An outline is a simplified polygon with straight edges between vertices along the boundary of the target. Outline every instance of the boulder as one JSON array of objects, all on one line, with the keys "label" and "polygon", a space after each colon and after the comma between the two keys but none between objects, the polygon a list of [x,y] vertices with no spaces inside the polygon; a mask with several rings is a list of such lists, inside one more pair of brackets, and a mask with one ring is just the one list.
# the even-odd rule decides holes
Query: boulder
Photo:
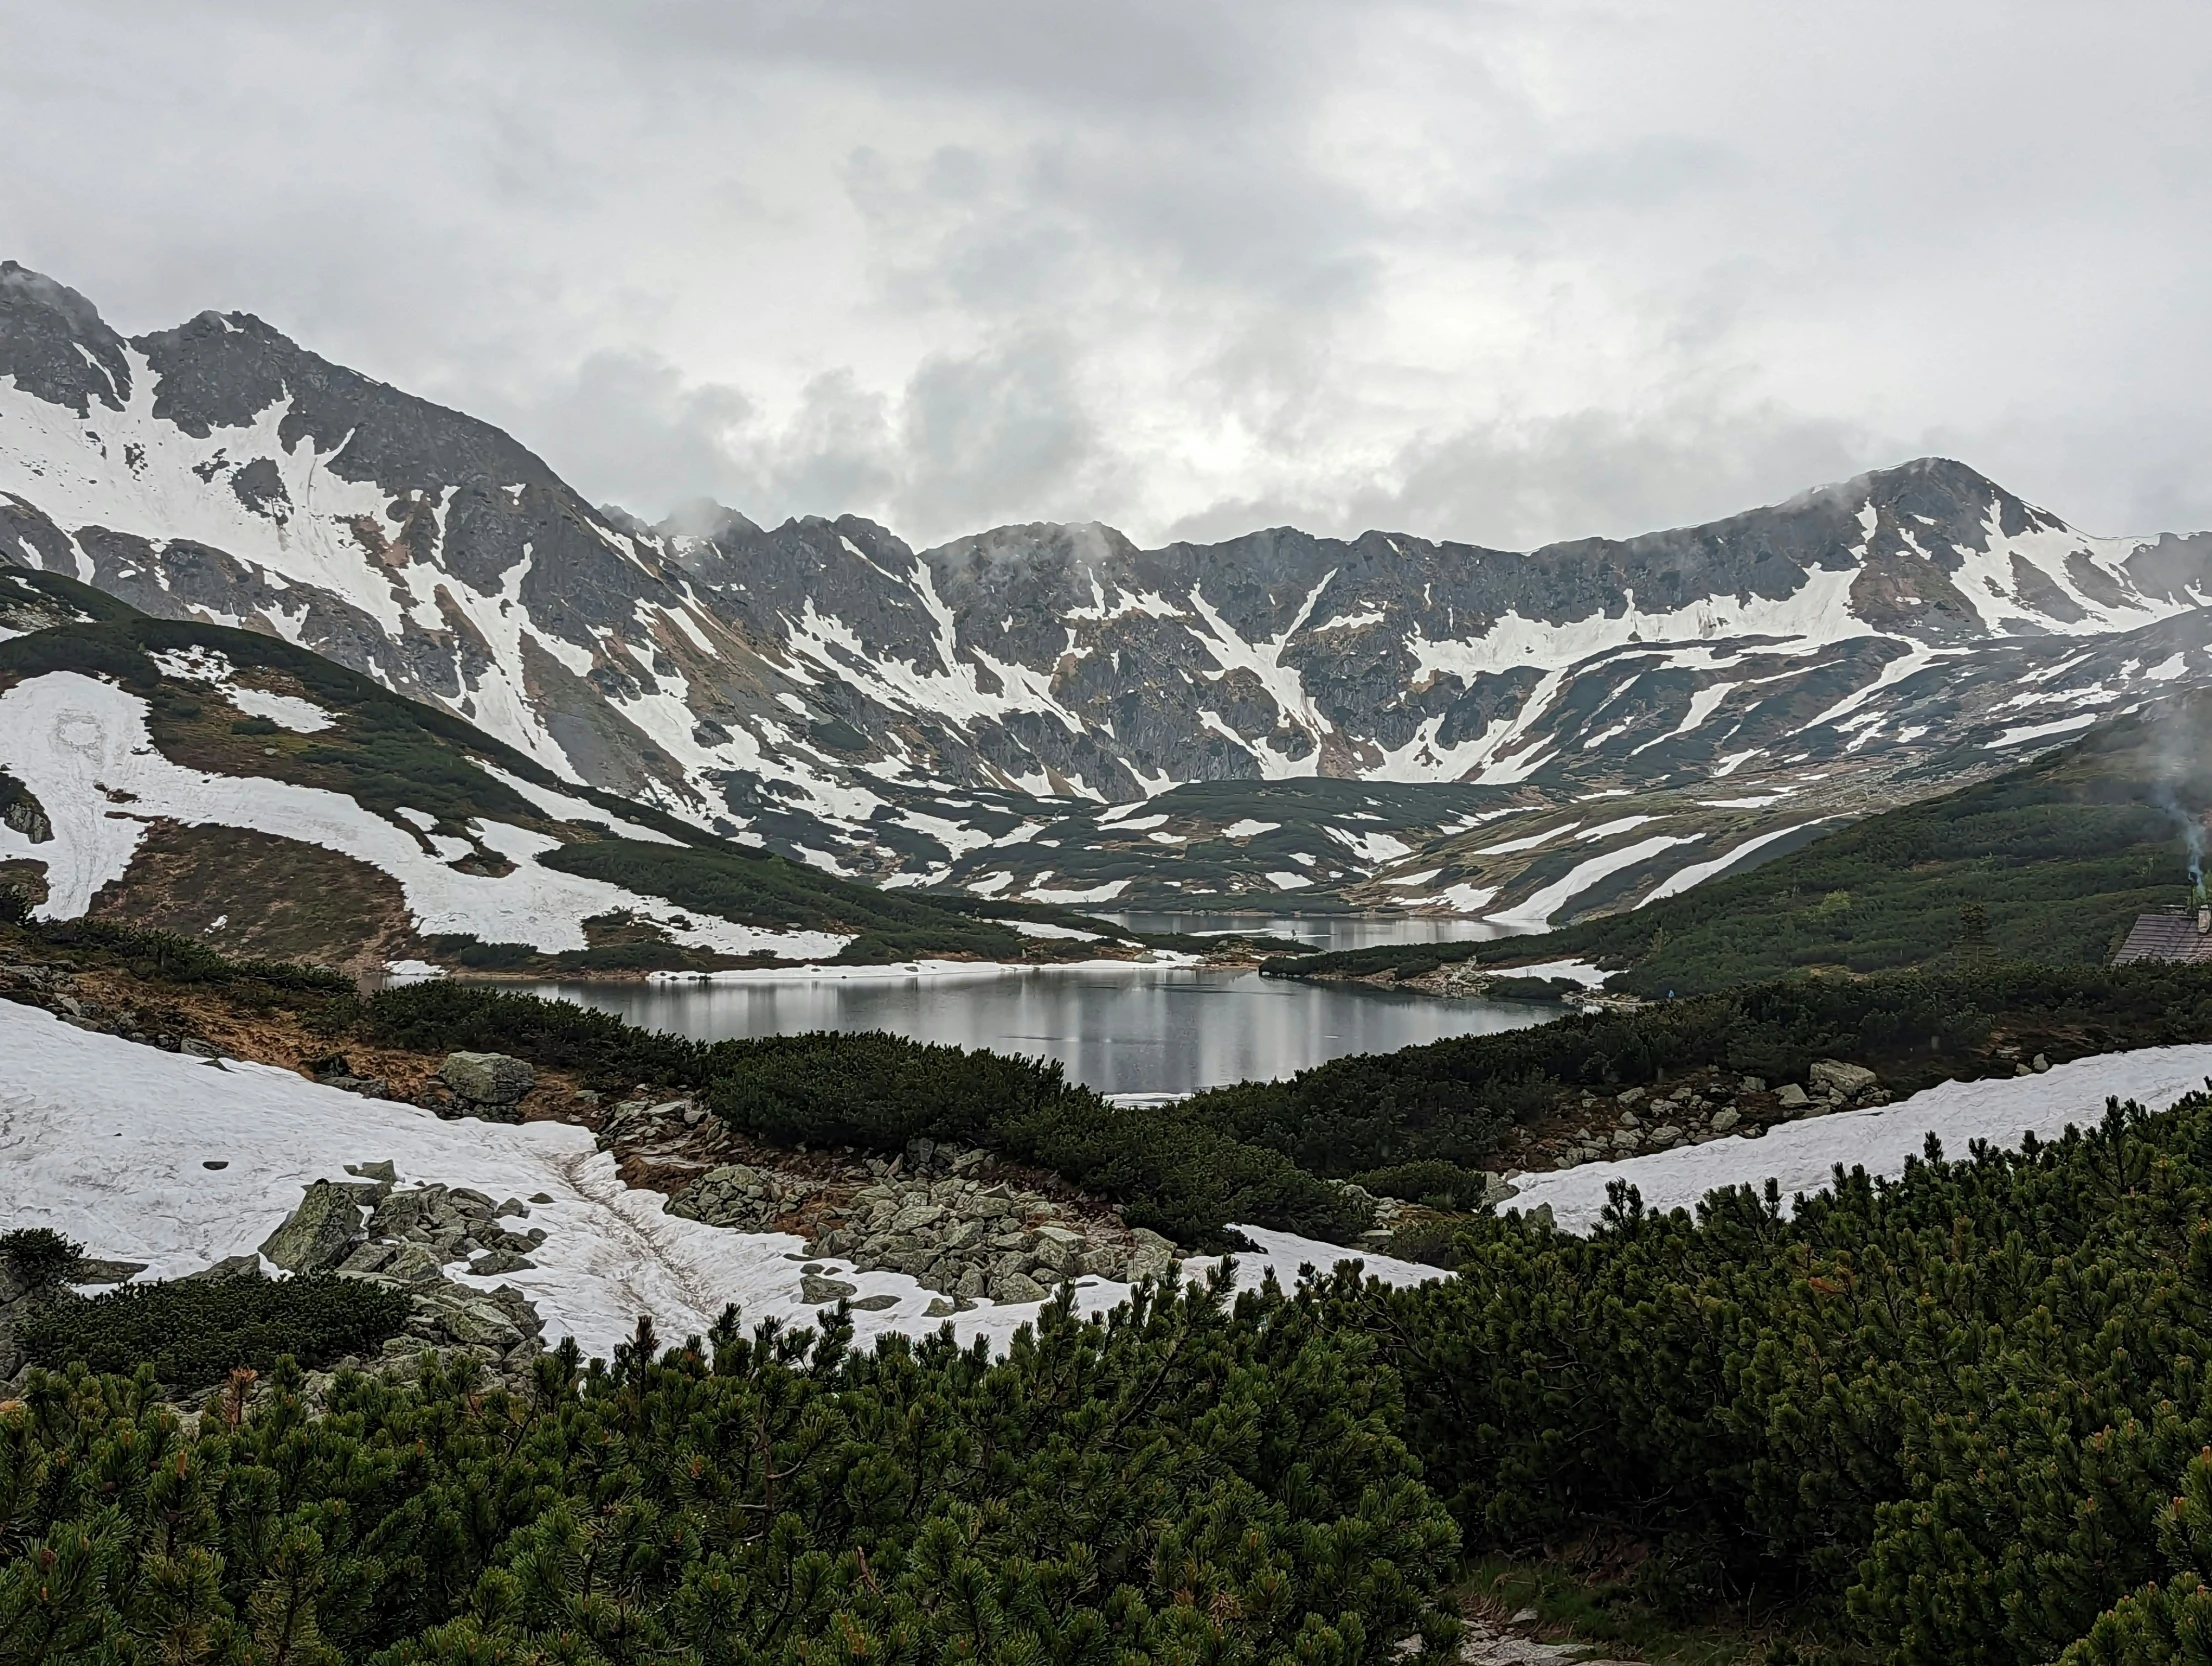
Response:
[{"label": "boulder", "polygon": [[456,1096],[474,1105],[513,1106],[535,1085],[535,1071],[528,1063],[504,1054],[458,1051],[449,1053],[439,1071],[440,1078]]},{"label": "boulder", "polygon": [[804,1274],[801,1281],[802,1300],[808,1305],[816,1306],[829,1305],[857,1295],[857,1286],[840,1280]]},{"label": "boulder", "polygon": [[1875,1086],[1878,1080],[1876,1073],[1865,1067],[1833,1060],[1819,1060],[1811,1065],[1809,1073],[1812,1086],[1817,1090],[1825,1090],[1849,1099]]},{"label": "boulder", "polygon": [[241,1254],[225,1258],[204,1269],[183,1276],[179,1282],[193,1281],[222,1282],[240,1278],[258,1279],[263,1277],[260,1257],[255,1254]]},{"label": "boulder", "polygon": [[1794,1083],[1785,1083],[1776,1096],[1779,1105],[1787,1111],[1801,1111],[1809,1107],[1809,1098],[1804,1088]]},{"label": "boulder", "polygon": [[1132,1282],[1164,1276],[1171,1263],[1180,1259],[1179,1252],[1173,1242],[1162,1235],[1147,1229],[1137,1228],[1132,1231],[1132,1247],[1128,1276]]},{"label": "boulder", "polygon": [[1710,1122],[1711,1130],[1717,1134],[1724,1134],[1735,1128],[1741,1121],[1741,1115],[1732,1108],[1725,1108],[1713,1113]]},{"label": "boulder", "polygon": [[879,1293],[854,1299],[851,1304],[856,1310],[883,1311],[897,1306],[900,1298],[889,1293]]},{"label": "boulder", "polygon": [[1017,1271],[1007,1271],[992,1274],[986,1291],[993,1301],[1004,1303],[1020,1303],[1042,1301],[1047,1295],[1045,1288],[1024,1273]]},{"label": "boulder", "polygon": [[317,1181],[308,1186],[302,1204],[259,1246],[262,1256],[287,1271],[300,1274],[336,1268],[365,1236],[354,1195],[328,1181]]}]

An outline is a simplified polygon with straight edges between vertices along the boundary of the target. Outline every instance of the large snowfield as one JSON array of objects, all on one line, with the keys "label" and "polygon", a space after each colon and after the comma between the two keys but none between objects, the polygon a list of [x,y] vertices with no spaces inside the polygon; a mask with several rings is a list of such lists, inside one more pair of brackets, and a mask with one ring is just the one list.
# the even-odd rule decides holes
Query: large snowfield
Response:
[{"label": "large snowfield", "polygon": [[[567,1124],[445,1121],[420,1108],[326,1088],[275,1067],[196,1060],[76,1028],[39,1009],[0,1000],[0,1231],[49,1226],[85,1244],[90,1254],[147,1263],[146,1278],[175,1277],[259,1247],[316,1179],[346,1179],[345,1164],[392,1160],[403,1184],[468,1185],[498,1200],[548,1195],[523,1224],[547,1230],[533,1269],[479,1279],[448,1269],[461,1284],[520,1287],[546,1320],[548,1341],[572,1333],[588,1352],[605,1355],[648,1313],[666,1340],[705,1330],[734,1301],[747,1318],[810,1322],[816,1311],[800,1299],[804,1243],[793,1235],[721,1229],[667,1214],[660,1193],[626,1187],[587,1131]],[[933,1294],[903,1275],[854,1271],[832,1256],[819,1263],[862,1295],[893,1294],[896,1307],[854,1314],[861,1339],[886,1330],[932,1333],[946,1321],[925,1315]],[[1261,1252],[1238,1257],[1239,1284],[1257,1285],[1271,1268],[1287,1287],[1306,1263],[1329,1268],[1352,1252],[1285,1234],[1246,1229]],[[986,1334],[1002,1342],[1037,1316],[1038,1304],[982,1304],[950,1321],[964,1341]],[[1076,1298],[1082,1312],[1104,1311],[1127,1298],[1128,1285],[1086,1278]],[[1366,1255],[1368,1271],[1397,1283],[1437,1276],[1433,1269]],[[1200,1257],[1186,1271],[1201,1277],[1214,1263]]]}]

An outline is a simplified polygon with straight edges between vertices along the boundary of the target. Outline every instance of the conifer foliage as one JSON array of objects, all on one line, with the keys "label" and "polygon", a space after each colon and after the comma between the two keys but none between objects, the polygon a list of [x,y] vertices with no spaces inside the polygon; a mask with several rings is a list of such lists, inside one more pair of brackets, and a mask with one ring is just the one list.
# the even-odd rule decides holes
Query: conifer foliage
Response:
[{"label": "conifer foliage", "polygon": [[1342,1278],[1302,1296],[1316,1323],[1368,1325],[1405,1382],[1411,1441],[1475,1545],[1525,1548],[1602,1526],[1716,1567],[1736,1590],[1790,1588],[1895,1663],[2018,1666],[2053,1660],[2079,1641],[2073,1662],[2212,1661],[2212,1134],[2212,1096],[2157,1116],[2113,1105],[2100,1124],[2054,1141],[1947,1162],[1936,1147],[1895,1184],[1849,1173],[1786,1219],[1774,1190],[1715,1192],[1696,1212],[1652,1213],[1621,1188],[1601,1230],[1579,1239],[1518,1216],[1486,1222],[1462,1239],[1462,1277],[1398,1292]]},{"label": "conifer foliage", "polygon": [[1142,1659],[1359,1666],[1407,1645],[1447,1654],[1457,1625],[1434,1601],[1457,1558],[1458,1536],[1400,1440],[1397,1386],[1364,1336],[1266,1322],[1281,1298],[1247,1295],[1231,1309],[1220,1286],[1173,1295],[1154,1288],[1105,1324],[1054,1307],[1001,1357],[939,1337],[849,1350],[850,1323],[832,1317],[820,1331],[741,1330],[733,1313],[706,1338],[660,1353],[648,1328],[608,1366],[578,1371],[573,1349],[545,1356],[532,1405],[426,1368],[419,1388],[343,1378],[326,1413],[311,1416],[287,1367],[248,1406],[219,1400],[190,1435],[140,1378],[44,1377],[0,1413],[0,1664],[96,1659],[184,1666],[439,1666],[675,1662],[698,1666],[971,1660],[1076,1666]]}]

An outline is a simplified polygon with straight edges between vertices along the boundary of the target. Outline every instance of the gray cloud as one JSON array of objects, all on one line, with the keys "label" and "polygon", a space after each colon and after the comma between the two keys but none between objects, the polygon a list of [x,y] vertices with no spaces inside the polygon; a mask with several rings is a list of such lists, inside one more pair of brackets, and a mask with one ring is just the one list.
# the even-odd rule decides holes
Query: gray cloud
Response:
[{"label": "gray cloud", "polygon": [[214,8],[0,0],[0,104],[11,142],[0,184],[0,250],[87,293],[125,330],[162,327],[207,306],[253,310],[334,358],[507,424],[588,494],[648,513],[709,493],[756,516],[858,510],[926,542],[1005,518],[1100,517],[1146,539],[1281,519],[1343,532],[1371,524],[1512,545],[1703,518],[1924,449],[1956,454],[2079,523],[2107,532],[2212,524],[2205,285],[2212,238],[2201,187],[2212,16],[2191,0],[1962,0],[1945,8],[1878,0],[1802,9],[1735,0],[1509,3],[1138,0],[1103,10],[984,0],[691,0],[622,9],[579,0],[390,1],[339,13],[255,0]]}]

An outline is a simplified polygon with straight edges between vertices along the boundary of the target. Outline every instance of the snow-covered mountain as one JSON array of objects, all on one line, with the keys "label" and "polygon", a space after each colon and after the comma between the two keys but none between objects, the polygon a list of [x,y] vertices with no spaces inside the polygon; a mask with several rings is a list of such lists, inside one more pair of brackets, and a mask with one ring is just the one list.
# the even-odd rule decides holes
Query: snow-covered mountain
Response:
[{"label": "snow-covered mountain", "polygon": [[[2147,694],[2206,679],[2212,534],[2111,539],[2086,536],[1958,463],[1926,458],[1701,527],[1510,553],[1377,531],[1346,541],[1277,528],[1219,544],[1143,549],[1099,524],[1009,526],[920,552],[861,518],[795,520],[770,530],[710,505],[658,526],[590,505],[509,435],[318,358],[251,315],[205,313],[176,329],[124,340],[74,291],[11,263],[0,266],[0,560],[71,574],[150,612],[267,629],[467,718],[556,772],[860,878],[1124,901],[1285,890],[1268,872],[1334,888],[1379,882],[1440,826],[1500,808],[1689,789],[1722,777],[1745,800],[1845,759],[1857,791],[1890,800],[2009,758]],[[1318,777],[1363,785],[1375,825],[1295,870],[1274,854],[1160,825],[1121,884],[1055,849],[1054,827],[1134,826],[1137,802],[1207,783],[1236,794]]]}]

